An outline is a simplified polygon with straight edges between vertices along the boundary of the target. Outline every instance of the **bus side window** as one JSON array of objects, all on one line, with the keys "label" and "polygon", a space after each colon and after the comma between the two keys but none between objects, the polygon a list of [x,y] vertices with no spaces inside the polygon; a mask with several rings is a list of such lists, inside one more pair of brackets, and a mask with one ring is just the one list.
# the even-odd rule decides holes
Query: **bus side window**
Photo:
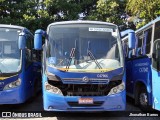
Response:
[{"label": "bus side window", "polygon": [[157,21],[155,24],[154,39],[155,42],[156,39],[160,39],[160,21]]},{"label": "bus side window", "polygon": [[144,33],[144,37],[145,41],[143,42],[146,42],[145,45],[146,43],[146,47],[144,49],[146,54],[149,54],[150,53],[151,41],[152,32],[152,28],[147,29]]}]

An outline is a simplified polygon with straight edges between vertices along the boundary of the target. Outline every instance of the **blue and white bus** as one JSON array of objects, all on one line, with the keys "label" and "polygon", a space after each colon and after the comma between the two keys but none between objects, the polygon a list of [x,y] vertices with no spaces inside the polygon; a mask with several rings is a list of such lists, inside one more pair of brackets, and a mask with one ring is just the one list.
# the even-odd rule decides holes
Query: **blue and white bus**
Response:
[{"label": "blue and white bus", "polygon": [[[33,43],[34,37],[32,33],[27,29],[23,27],[12,25],[8,25],[0,24],[0,104],[17,104],[25,102],[28,99],[34,95],[34,91],[38,90],[38,84],[40,87],[41,81],[41,67],[40,60],[37,59],[39,53],[35,52],[35,49],[33,52]],[[20,47],[24,47],[23,51]],[[22,45],[22,41],[24,41],[23,43]]]},{"label": "blue and white bus", "polygon": [[126,85],[127,95],[128,95],[135,99],[135,104],[141,106],[139,107],[143,110],[150,110],[150,108],[157,109],[155,110],[160,110],[160,91],[159,93],[160,87],[160,17],[157,18],[146,25],[136,31],[136,35],[135,39],[132,39],[133,44],[134,42],[134,46],[131,50],[127,47],[128,43],[128,37],[124,37],[123,42],[125,47],[126,65]]},{"label": "blue and white bus", "polygon": [[[42,70],[43,102],[44,110],[49,111],[116,111],[125,110],[126,102],[125,79],[125,71],[122,46],[121,40],[118,28],[116,25],[110,23],[94,21],[66,21],[64,22],[56,22],[49,25],[46,32],[40,29],[35,32],[34,45],[36,50],[41,50],[43,47]],[[46,37],[45,38],[45,42],[42,48],[42,36]]]}]

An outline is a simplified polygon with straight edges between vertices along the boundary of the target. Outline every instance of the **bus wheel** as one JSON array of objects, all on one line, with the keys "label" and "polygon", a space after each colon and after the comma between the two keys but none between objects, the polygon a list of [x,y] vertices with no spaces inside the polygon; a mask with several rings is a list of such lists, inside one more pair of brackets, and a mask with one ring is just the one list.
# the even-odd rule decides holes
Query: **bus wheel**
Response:
[{"label": "bus wheel", "polygon": [[142,111],[148,111],[149,110],[148,99],[147,91],[146,91],[145,87],[142,87],[140,90],[138,97],[140,107]]}]

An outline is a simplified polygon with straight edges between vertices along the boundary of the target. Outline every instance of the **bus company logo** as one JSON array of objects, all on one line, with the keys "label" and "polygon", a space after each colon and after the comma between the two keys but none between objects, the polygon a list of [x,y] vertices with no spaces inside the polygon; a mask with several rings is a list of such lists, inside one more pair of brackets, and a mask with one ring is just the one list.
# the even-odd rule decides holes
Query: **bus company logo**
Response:
[{"label": "bus company logo", "polygon": [[86,76],[84,77],[83,77],[82,81],[87,82],[89,82],[89,78]]}]

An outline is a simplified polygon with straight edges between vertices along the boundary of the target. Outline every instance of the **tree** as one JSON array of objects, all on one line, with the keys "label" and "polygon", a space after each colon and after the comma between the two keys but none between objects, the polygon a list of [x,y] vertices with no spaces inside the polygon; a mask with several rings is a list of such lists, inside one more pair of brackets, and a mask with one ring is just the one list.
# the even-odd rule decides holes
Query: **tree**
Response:
[{"label": "tree", "polygon": [[56,21],[60,21],[75,20],[80,19],[79,13],[80,14],[81,14],[82,19],[97,20],[111,22],[116,24],[120,24],[124,22],[121,18],[121,14],[124,13],[125,6],[126,0],[22,0],[0,0],[0,23],[9,24],[14,24],[24,26],[30,29],[30,30],[34,31],[38,28],[46,29],[48,24],[49,24]]},{"label": "tree", "polygon": [[125,7],[126,0],[98,0],[96,5],[96,9],[93,10],[88,17],[88,19],[92,20],[96,20],[105,21],[117,24],[119,25],[123,23],[123,19],[122,21],[121,16],[124,12],[126,5]]},{"label": "tree", "polygon": [[44,10],[48,12],[49,16],[54,16],[52,15],[56,16],[56,20],[60,21],[63,20],[75,20],[79,19],[79,15],[81,12],[84,16],[88,16],[89,12],[91,11],[94,6],[93,5],[98,1],[96,0],[86,0],[88,1],[84,0],[44,0],[43,5],[45,9]]},{"label": "tree", "polygon": [[150,21],[154,19],[158,16],[160,15],[160,0],[128,0],[127,3],[127,5],[126,10],[129,14],[137,19],[137,18],[142,19],[142,22],[141,22],[137,24],[136,23],[137,27],[138,28],[144,25]]},{"label": "tree", "polygon": [[[34,2],[31,0],[22,0],[24,1],[20,0],[1,0],[0,3],[0,19],[1,17],[0,22],[2,24],[9,24],[18,25],[22,25],[28,27],[25,25],[25,21],[24,14],[27,14],[29,12],[30,16],[31,15],[35,13],[33,13],[34,4],[31,4]],[[30,12],[28,11],[32,9],[32,11],[30,11]]]},{"label": "tree", "polygon": [[26,27],[32,31],[34,31],[38,28],[46,29],[48,22],[50,23],[50,22],[52,18],[50,16],[44,15],[43,11],[41,12],[39,8],[40,7],[40,3],[39,0],[6,0],[0,0],[0,23],[3,24],[9,24],[18,25]]}]

